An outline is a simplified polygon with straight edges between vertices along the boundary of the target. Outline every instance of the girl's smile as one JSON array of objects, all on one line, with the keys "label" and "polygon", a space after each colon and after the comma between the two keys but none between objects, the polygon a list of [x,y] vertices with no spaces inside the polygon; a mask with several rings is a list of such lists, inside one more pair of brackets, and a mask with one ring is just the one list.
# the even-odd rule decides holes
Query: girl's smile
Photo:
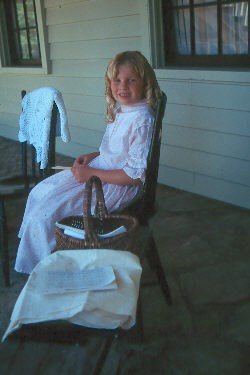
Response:
[{"label": "girl's smile", "polygon": [[119,70],[116,78],[111,80],[111,88],[112,94],[115,100],[121,104],[128,105],[132,105],[137,103],[143,99],[144,84],[143,79],[138,76],[135,72],[132,65],[128,63],[129,64],[124,64],[119,66]]}]

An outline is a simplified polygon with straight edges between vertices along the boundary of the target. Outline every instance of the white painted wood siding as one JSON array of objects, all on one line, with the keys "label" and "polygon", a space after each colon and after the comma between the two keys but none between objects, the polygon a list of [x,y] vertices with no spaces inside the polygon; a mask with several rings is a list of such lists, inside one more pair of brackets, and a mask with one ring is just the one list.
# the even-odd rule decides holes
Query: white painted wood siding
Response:
[{"label": "white painted wood siding", "polygon": [[[0,72],[0,135],[17,140],[18,122],[21,107],[20,92],[23,88],[29,91],[40,86],[55,86],[62,92],[68,114],[72,140],[68,145],[58,141],[57,148],[62,153],[73,156],[96,150],[103,135],[105,123],[104,75],[107,64],[114,54],[127,49],[132,50],[137,49],[143,52],[147,57],[151,56],[147,9],[147,0],[44,0],[49,46],[49,57],[51,61],[51,75],[19,73],[19,74]],[[159,177],[159,182],[182,189],[245,207],[250,208],[250,72],[201,71],[161,69],[156,71],[161,87],[169,97],[164,122]]]},{"label": "white painted wood siding", "polygon": [[163,72],[159,70],[158,77],[162,87],[168,95],[168,104],[164,122],[160,172],[159,179],[162,183],[192,192],[250,208],[250,81],[249,73],[242,73],[239,81],[234,81],[235,77],[232,72],[230,79],[226,74],[223,81],[211,80],[214,74],[210,72],[204,72],[203,79],[190,72],[188,79],[178,78],[180,72],[174,71]]}]

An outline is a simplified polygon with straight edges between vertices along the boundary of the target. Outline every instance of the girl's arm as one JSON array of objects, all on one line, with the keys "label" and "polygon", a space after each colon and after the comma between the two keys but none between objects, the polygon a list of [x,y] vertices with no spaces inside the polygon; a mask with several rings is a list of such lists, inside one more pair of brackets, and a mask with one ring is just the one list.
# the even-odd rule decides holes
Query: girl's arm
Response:
[{"label": "girl's arm", "polygon": [[74,162],[73,166],[79,165],[79,164],[83,166],[87,166],[93,159],[97,157],[100,153],[98,150],[97,152],[93,152],[91,153],[78,156]]},{"label": "girl's arm", "polygon": [[114,170],[105,170],[93,168],[88,166],[76,165],[74,164],[72,168],[72,172],[74,176],[78,182],[85,182],[93,175],[98,176],[101,180],[102,182],[107,183],[118,185],[129,185],[131,184],[136,185],[141,183],[141,179],[133,179],[126,174],[122,169]]}]

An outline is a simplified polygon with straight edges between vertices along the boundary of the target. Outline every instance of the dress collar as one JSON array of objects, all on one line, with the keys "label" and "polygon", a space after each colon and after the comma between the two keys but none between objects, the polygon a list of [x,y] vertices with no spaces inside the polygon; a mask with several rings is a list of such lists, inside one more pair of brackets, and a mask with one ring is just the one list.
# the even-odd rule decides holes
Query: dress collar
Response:
[{"label": "dress collar", "polygon": [[139,110],[143,108],[148,107],[147,102],[146,104],[145,100],[143,100],[139,102],[132,105],[122,105],[118,104],[117,107],[117,112],[123,112],[121,113],[127,112],[131,112]]}]

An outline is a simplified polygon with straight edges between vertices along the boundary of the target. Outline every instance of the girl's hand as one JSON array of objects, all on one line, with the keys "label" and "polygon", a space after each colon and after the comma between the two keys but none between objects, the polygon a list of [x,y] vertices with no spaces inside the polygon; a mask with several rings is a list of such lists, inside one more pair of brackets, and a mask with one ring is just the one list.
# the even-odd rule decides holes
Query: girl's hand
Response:
[{"label": "girl's hand", "polygon": [[91,175],[92,168],[88,167],[88,165],[93,159],[99,155],[99,152],[95,152],[91,153],[78,156],[74,162],[72,168],[72,173],[77,181],[80,182],[86,182]]},{"label": "girl's hand", "polygon": [[82,183],[87,181],[93,174],[93,169],[87,165],[86,166],[81,164],[74,163],[72,169],[72,171],[73,175],[78,182],[82,182]]},{"label": "girl's hand", "polygon": [[85,166],[89,164],[93,159],[99,155],[99,152],[94,152],[92,153],[86,154],[78,156],[75,161],[73,165],[78,165]]}]

